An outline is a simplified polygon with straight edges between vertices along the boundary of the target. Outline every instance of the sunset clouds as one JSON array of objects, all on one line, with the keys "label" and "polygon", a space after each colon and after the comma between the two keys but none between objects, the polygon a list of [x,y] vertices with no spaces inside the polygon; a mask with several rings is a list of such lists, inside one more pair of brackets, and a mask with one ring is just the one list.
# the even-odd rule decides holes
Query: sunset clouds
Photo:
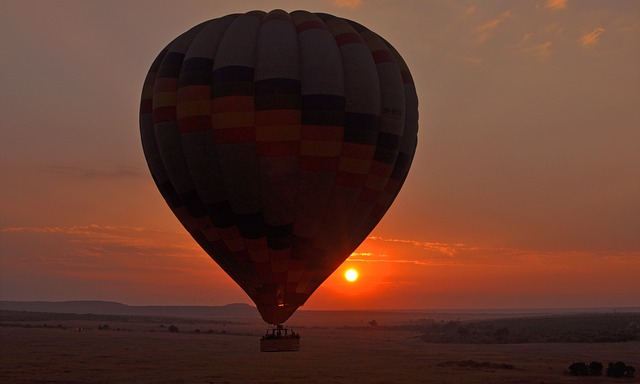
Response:
[{"label": "sunset clouds", "polygon": [[[589,300],[602,306],[610,306],[625,303],[634,304],[635,274],[640,268],[640,253],[576,251],[555,251],[509,248],[485,248],[481,246],[456,243],[452,244],[442,244],[403,239],[380,238],[373,236],[368,238],[334,275],[330,277],[309,302],[309,306],[333,304],[341,308],[402,308],[409,302],[422,302],[420,307],[445,308],[455,301],[468,308],[478,308],[495,306],[514,307],[535,306],[542,307],[551,303],[555,306],[588,306]],[[341,271],[355,267],[360,273],[360,286],[353,287],[343,282]],[[536,296],[535,291],[544,291],[553,296],[546,304]],[[607,271],[618,271],[614,276]]]},{"label": "sunset clouds", "polygon": [[[246,297],[189,236],[186,232],[164,232],[135,227],[87,225],[67,227],[12,227],[0,229],[0,241],[3,251],[0,275],[4,289],[10,289],[11,294],[5,292],[5,298],[20,300],[54,299],[62,294],[71,299],[87,299],[120,300],[117,292],[129,291],[129,300],[141,304],[173,302],[177,303],[192,302],[227,303],[210,297],[206,292],[227,291],[227,296],[237,301],[246,301]],[[20,278],[28,273],[39,283],[27,288]],[[91,293],[82,288],[83,284],[91,288]]]},{"label": "sunset clouds", "polygon": [[[558,251],[485,247],[480,244],[448,243],[370,236],[326,282],[310,300],[305,308],[354,308],[451,307],[449,292],[456,292],[459,306],[473,307],[472,299],[490,305],[492,296],[502,306],[518,306],[517,296],[532,296],[538,280],[563,286],[570,291],[558,295],[555,305],[569,305],[577,293],[598,298],[598,305],[607,306],[607,296],[616,296],[611,305],[629,305],[633,302],[634,272],[640,268],[640,253],[577,251]],[[197,245],[186,232],[164,232],[135,227],[87,225],[68,227],[13,227],[0,229],[0,241],[3,245],[1,278],[6,299],[18,300],[55,299],[61,294],[67,299],[96,299],[125,301],[131,304],[195,303],[217,305],[232,301],[248,302],[248,298]],[[407,286],[414,292],[414,305],[404,301],[377,304]],[[341,272],[348,267],[356,268],[361,276],[356,286],[345,286]],[[22,277],[28,275],[37,280],[37,284],[26,286]],[[508,297],[499,297],[499,290],[509,291]],[[603,265],[617,274],[605,273]],[[118,297],[126,292],[127,301]],[[88,292],[83,286],[92,287]]]},{"label": "sunset clouds", "polygon": [[[489,54],[494,57],[515,53],[531,58],[542,59],[538,62],[571,52],[577,48],[591,48],[601,45],[603,36],[615,33],[617,38],[625,40],[638,23],[631,20],[619,19],[615,21],[618,26],[614,32],[602,22],[608,16],[596,17],[597,13],[592,13],[590,19],[582,18],[576,23],[575,9],[581,9],[585,5],[562,0],[550,0],[536,6],[531,4],[502,2],[496,2],[500,7],[491,7],[471,6],[457,8],[458,16],[453,22],[451,33],[447,38],[457,42],[452,45],[457,49],[466,48],[460,54],[460,59],[470,64],[487,64],[486,55]],[[460,38],[464,36],[460,31],[466,31],[467,35],[465,40]]]}]

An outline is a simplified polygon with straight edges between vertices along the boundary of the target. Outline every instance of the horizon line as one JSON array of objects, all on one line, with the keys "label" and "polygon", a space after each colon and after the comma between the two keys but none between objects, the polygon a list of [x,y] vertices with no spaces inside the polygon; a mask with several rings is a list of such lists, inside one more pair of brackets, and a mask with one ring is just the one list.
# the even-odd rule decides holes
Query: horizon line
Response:
[{"label": "horizon line", "polygon": [[[571,307],[563,306],[535,307],[452,307],[430,308],[374,308],[342,309],[306,309],[301,306],[296,312],[401,312],[405,313],[410,312],[473,312],[477,313],[507,311],[508,312],[537,312],[541,311],[552,312],[601,311],[625,311],[640,312],[640,305],[625,305],[623,306],[581,306]],[[0,303],[56,303],[60,304],[65,303],[104,303],[117,304],[132,307],[195,307],[212,308],[229,306],[234,305],[245,305],[256,309],[255,305],[243,302],[237,302],[215,305],[165,304],[129,304],[117,301],[107,300],[5,300],[0,298]]]}]

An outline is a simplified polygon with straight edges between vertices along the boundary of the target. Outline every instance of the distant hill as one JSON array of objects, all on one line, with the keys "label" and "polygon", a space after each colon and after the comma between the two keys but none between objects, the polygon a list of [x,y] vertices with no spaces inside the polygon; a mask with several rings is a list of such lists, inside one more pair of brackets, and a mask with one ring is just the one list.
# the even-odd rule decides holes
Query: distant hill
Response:
[{"label": "distant hill", "polygon": [[0,301],[0,310],[36,312],[88,314],[124,316],[151,316],[197,318],[218,318],[253,317],[260,318],[256,308],[247,304],[239,303],[220,306],[131,306],[116,302],[102,301],[64,301],[60,302],[40,301]]}]

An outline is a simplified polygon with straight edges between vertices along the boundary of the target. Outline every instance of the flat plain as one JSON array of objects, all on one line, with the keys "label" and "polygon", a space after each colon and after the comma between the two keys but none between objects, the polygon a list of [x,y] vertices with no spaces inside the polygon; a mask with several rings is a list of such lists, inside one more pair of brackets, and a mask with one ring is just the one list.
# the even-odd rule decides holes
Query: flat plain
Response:
[{"label": "flat plain", "polygon": [[[491,343],[427,342],[421,323],[466,326],[471,318],[454,320],[450,315],[434,315],[427,320],[414,313],[339,312],[305,312],[292,318],[291,325],[302,337],[299,352],[263,353],[259,352],[259,338],[268,327],[257,318],[224,320],[152,317],[48,314],[5,312],[0,320],[0,383],[70,384],[91,383],[202,383],[206,384],[267,383],[510,383],[635,383],[639,378],[577,377],[568,375],[568,367],[573,362],[600,361],[606,366],[609,361],[621,361],[640,368],[640,341],[610,342],[563,342]],[[636,313],[629,326],[635,328]]]}]

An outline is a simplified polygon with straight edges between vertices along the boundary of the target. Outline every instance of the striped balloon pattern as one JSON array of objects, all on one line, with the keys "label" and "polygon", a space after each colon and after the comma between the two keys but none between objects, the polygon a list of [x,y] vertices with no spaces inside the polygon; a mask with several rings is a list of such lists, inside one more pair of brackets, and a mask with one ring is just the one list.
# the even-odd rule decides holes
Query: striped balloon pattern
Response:
[{"label": "striped balloon pattern", "polygon": [[407,176],[417,146],[418,104],[415,87],[409,69],[397,51],[384,39],[356,22],[322,13],[273,11],[267,13],[260,11],[229,15],[201,23],[174,39],[155,59],[144,82],[140,110],[140,127],[143,150],[154,181],[172,211],[196,241],[227,274],[249,295],[267,324],[284,323],[366,238],[392,204]]}]

